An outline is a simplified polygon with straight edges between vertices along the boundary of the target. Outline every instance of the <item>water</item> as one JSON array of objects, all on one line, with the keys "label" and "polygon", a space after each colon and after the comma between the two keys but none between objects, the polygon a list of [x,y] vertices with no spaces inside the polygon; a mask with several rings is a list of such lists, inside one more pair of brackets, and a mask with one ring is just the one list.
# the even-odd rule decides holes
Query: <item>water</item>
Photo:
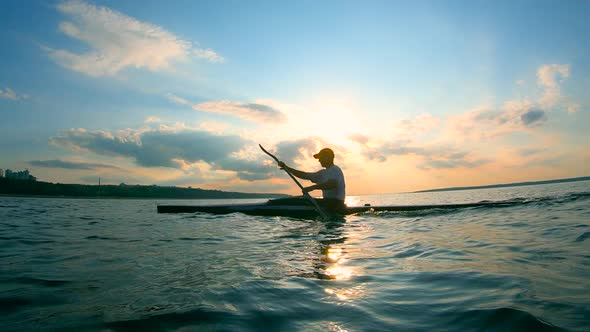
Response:
[{"label": "water", "polygon": [[[590,181],[572,183],[465,191],[349,197],[348,204],[431,204],[513,200],[511,206],[351,215],[343,223],[273,217],[256,217],[237,214],[222,216],[199,214],[156,214],[156,200],[65,199],[0,197],[0,330],[166,330],[245,331],[275,330],[298,331],[524,331],[590,330]],[[207,204],[211,201],[163,201],[159,203]]]}]

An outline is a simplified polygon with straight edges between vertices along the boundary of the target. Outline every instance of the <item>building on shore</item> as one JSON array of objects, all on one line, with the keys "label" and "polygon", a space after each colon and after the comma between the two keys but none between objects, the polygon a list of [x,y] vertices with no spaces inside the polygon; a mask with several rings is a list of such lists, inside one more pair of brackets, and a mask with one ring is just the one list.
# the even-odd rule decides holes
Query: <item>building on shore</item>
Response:
[{"label": "building on shore", "polygon": [[26,180],[35,181],[37,180],[35,176],[31,175],[29,171],[28,170],[20,171],[13,171],[9,169],[7,169],[4,173],[4,177],[9,178],[7,179]]}]

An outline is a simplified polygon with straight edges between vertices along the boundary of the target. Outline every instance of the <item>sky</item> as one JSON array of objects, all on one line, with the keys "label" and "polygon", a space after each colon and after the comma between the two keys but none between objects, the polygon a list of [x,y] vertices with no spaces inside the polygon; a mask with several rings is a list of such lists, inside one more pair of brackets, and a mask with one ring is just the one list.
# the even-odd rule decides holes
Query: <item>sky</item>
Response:
[{"label": "sky", "polygon": [[65,183],[153,184],[236,191],[298,194],[299,188],[257,146],[261,144],[291,166],[308,172],[322,169],[312,155],[325,146],[335,150],[335,163],[344,170],[348,195],[395,193],[445,187],[478,185],[590,176],[590,26],[588,1],[225,1],[80,1],[5,0],[0,2],[0,169],[28,170],[41,181]]}]

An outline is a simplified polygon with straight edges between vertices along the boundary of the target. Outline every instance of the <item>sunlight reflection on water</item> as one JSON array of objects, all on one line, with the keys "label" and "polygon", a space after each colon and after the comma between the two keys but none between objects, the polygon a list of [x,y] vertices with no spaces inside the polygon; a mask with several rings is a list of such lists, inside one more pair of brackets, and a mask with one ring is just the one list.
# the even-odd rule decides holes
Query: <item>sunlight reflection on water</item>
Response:
[{"label": "sunlight reflection on water", "polygon": [[[539,186],[534,194],[562,195],[560,199],[500,208],[465,209],[443,213],[429,211],[418,214],[361,214],[333,223],[277,217],[257,217],[235,214],[220,216],[201,214],[160,215],[155,213],[155,202],[144,200],[39,199],[0,197],[0,254],[2,258],[0,304],[3,319],[0,323],[1,330],[239,330],[362,331],[385,330],[552,330],[544,321],[571,330],[582,330],[590,324],[587,298],[590,278],[589,234],[590,222],[589,196],[562,197],[574,187],[569,183],[561,187]],[[473,197],[492,199],[524,195],[522,190],[477,192]],[[404,197],[400,195],[391,202],[388,197],[362,196],[359,202],[394,204]],[[441,198],[439,193],[420,198],[424,201]],[[590,193],[590,182],[579,191]]]}]

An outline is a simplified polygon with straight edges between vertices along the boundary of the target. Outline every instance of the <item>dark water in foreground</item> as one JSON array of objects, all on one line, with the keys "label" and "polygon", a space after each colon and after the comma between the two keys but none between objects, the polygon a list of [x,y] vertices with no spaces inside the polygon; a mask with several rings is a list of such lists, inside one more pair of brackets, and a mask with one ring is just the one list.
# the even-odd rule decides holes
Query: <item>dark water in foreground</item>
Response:
[{"label": "dark water in foreground", "polygon": [[[0,330],[174,330],[249,331],[272,330],[301,331],[529,331],[590,330],[590,181],[564,184],[454,192],[350,197],[349,205],[369,202],[375,204],[422,204],[514,199],[514,204],[506,207],[351,215],[342,223],[272,217],[252,217],[239,214],[220,216],[197,214],[156,214],[155,201],[139,200],[42,199],[0,197]],[[188,204],[202,204],[208,201],[183,201]]]}]

